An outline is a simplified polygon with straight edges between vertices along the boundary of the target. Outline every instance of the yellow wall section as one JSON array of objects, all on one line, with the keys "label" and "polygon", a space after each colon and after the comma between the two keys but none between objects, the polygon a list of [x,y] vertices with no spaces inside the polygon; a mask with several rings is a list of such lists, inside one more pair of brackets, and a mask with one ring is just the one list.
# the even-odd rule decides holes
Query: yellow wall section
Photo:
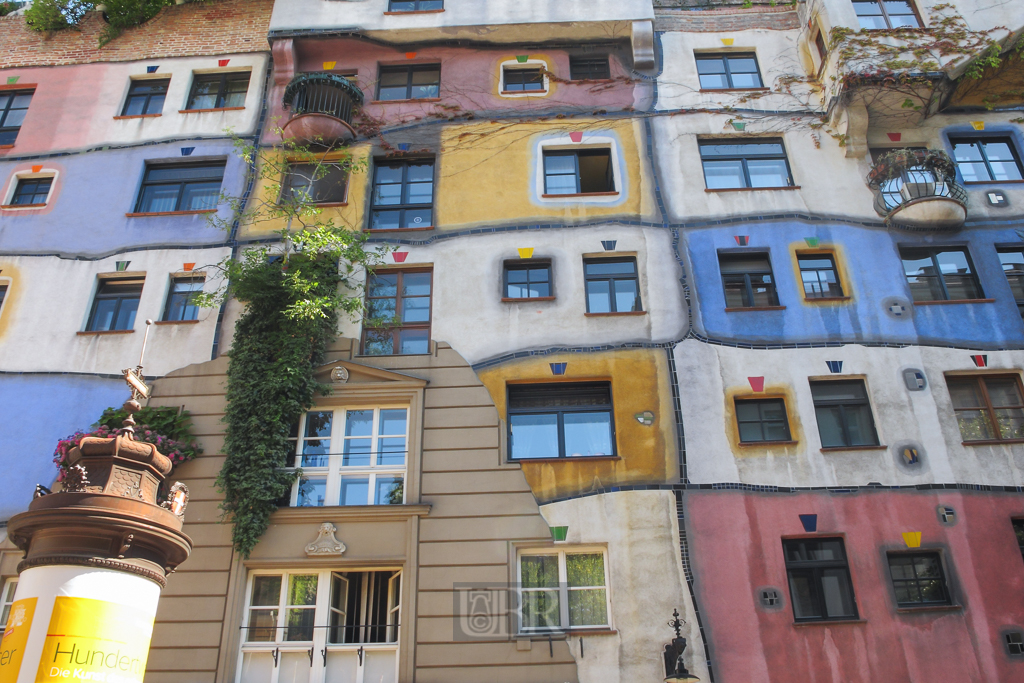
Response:
[{"label": "yellow wall section", "polygon": [[[553,355],[526,359],[483,370],[479,374],[481,381],[489,390],[502,419],[506,419],[506,382],[592,381],[611,380],[613,408],[618,459],[595,459],[579,458],[540,462],[522,461],[522,468],[534,494],[541,502],[616,485],[636,483],[667,483],[677,481],[679,475],[674,416],[668,379],[669,371],[665,352],[656,350],[622,350],[603,353]],[[643,410],[655,413],[655,423],[650,426],[642,426],[634,416]],[[567,362],[566,375],[558,377],[552,375],[549,363]]]}]

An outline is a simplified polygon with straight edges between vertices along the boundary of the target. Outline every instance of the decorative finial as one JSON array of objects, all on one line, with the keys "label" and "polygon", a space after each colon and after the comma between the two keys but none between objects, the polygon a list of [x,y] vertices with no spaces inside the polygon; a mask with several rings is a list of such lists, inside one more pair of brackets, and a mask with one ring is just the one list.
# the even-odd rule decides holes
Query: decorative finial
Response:
[{"label": "decorative finial", "polygon": [[679,618],[679,614],[678,609],[673,609],[673,619],[666,623],[671,627],[674,628],[676,638],[681,638],[681,626],[686,622]]}]

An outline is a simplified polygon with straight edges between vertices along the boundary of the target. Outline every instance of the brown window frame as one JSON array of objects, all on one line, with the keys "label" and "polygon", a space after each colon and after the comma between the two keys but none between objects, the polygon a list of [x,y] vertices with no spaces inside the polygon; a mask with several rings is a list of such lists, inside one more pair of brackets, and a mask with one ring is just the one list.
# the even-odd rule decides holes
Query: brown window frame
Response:
[{"label": "brown window frame", "polygon": [[[395,315],[400,317],[402,313],[401,303],[405,297],[401,295],[403,278],[405,274],[420,273],[430,273],[430,289],[428,313],[426,322],[415,322],[383,327],[369,327],[364,325],[361,333],[360,346],[360,355],[389,356],[412,355],[424,355],[422,354],[405,354],[393,352],[399,345],[399,335],[402,330],[411,329],[424,329],[427,333],[427,349],[426,353],[430,354],[430,349],[432,318],[432,310],[434,294],[432,267],[415,267],[411,268],[394,269],[390,268],[377,270],[376,274],[382,275],[393,274],[398,274],[399,278],[396,284],[396,297],[370,297],[369,282],[367,288],[365,299],[368,303],[371,299],[388,299],[392,298],[396,299]],[[387,330],[391,333],[392,347],[392,354],[366,354],[367,332]]]},{"label": "brown window frame", "polygon": [[1024,438],[1016,437],[1005,438],[1001,436],[996,418],[995,408],[992,404],[985,379],[1011,379],[1015,381],[1019,394],[1022,398],[1022,403],[1018,406],[999,406],[1003,408],[1024,408],[1024,384],[1022,384],[1020,375],[1012,373],[993,374],[969,375],[947,375],[945,378],[952,405],[952,394],[950,390],[950,382],[958,382],[975,381],[980,388],[981,394],[984,405],[971,408],[958,408],[953,406],[954,417],[957,419],[958,431],[961,427],[956,413],[964,411],[984,411],[987,416],[994,438],[984,439],[966,439],[961,429],[961,436],[964,444],[1016,443],[1024,442]]}]

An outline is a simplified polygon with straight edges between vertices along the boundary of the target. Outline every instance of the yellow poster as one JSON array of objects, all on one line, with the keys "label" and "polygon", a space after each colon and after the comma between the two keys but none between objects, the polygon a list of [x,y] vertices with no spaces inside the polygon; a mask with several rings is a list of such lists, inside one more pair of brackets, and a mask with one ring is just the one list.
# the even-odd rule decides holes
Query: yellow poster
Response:
[{"label": "yellow poster", "polygon": [[154,620],[153,616],[135,608],[104,601],[84,598],[57,596],[43,648],[35,683],[95,681],[102,683],[141,683],[143,679]]},{"label": "yellow poster", "polygon": [[23,656],[34,614],[37,598],[32,597],[15,601],[12,605],[0,645],[0,683],[16,683],[20,670]]}]

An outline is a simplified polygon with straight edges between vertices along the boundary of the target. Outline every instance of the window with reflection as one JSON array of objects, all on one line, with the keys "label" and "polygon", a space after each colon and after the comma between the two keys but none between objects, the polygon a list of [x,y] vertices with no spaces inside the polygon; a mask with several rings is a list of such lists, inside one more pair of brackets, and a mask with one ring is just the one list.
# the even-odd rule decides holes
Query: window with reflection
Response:
[{"label": "window with reflection", "polygon": [[744,252],[742,253],[719,253],[719,264],[723,282],[726,309],[775,307],[779,304],[768,253]]},{"label": "window with reflection", "polygon": [[431,270],[380,270],[370,276],[367,286],[366,310],[364,315],[362,353],[366,355],[401,355],[429,353],[431,309],[432,274]]},{"label": "window with reflection", "polygon": [[520,632],[556,631],[608,627],[610,623],[609,618],[607,580],[605,553],[601,551],[566,550],[543,552],[524,551],[519,558],[520,614]]},{"label": "window with reflection", "polygon": [[548,298],[552,296],[552,278],[550,261],[530,260],[506,261],[504,269],[504,299],[535,299]]},{"label": "window with reflection", "polygon": [[176,278],[172,279],[165,308],[164,321],[189,321],[198,319],[199,307],[195,300],[197,295],[202,292],[205,282],[205,277],[197,275]]},{"label": "window with reflection", "polygon": [[1015,248],[998,248],[998,254],[1003,271],[1006,277],[1019,312],[1024,318],[1024,249],[1013,247]]},{"label": "window with reflection", "polygon": [[135,212],[140,213],[152,213],[214,210],[218,204],[222,180],[226,164],[222,161],[215,163],[189,164],[151,164],[147,165]]},{"label": "window with reflection", "polygon": [[140,79],[131,81],[124,105],[121,114],[123,116],[136,116],[161,114],[170,81],[168,77],[167,79]]},{"label": "window with reflection", "polygon": [[797,257],[805,298],[810,299],[836,298],[843,297],[843,290],[839,280],[833,254],[821,253],[819,254],[798,254]]},{"label": "window with reflection", "polygon": [[587,313],[614,313],[642,311],[636,262],[636,258],[601,259],[588,259],[584,261],[584,268],[587,308]]},{"label": "window with reflection", "polygon": [[791,438],[785,402],[781,397],[771,399],[735,399],[735,405],[737,425],[741,443],[774,442],[789,442]]},{"label": "window with reflection", "polygon": [[389,66],[380,68],[378,82],[377,101],[385,101],[428,99],[434,99],[439,97],[440,76],[440,64],[428,65]]},{"label": "window with reflection", "polygon": [[953,156],[964,182],[979,182],[1012,181],[1024,179],[1024,169],[1013,141],[1008,137],[965,137],[961,138],[949,138],[953,148]]},{"label": "window with reflection", "polygon": [[586,194],[602,194],[615,192],[614,171],[610,148],[571,151],[567,150],[547,150],[543,153],[544,175],[544,194],[548,196]]},{"label": "window with reflection", "polygon": [[10,205],[17,206],[40,206],[45,205],[49,196],[54,178],[50,177],[19,177],[13,194],[10,201]]},{"label": "window with reflection", "polygon": [[874,446],[879,445],[867,392],[863,379],[833,381],[815,381],[810,383],[819,435],[823,448]]},{"label": "window with reflection", "polygon": [[129,277],[127,278],[106,278],[101,280],[95,296],[86,329],[90,331],[116,331],[133,329],[145,278]]},{"label": "window with reflection", "polygon": [[889,569],[898,607],[920,607],[952,604],[943,569],[940,552],[916,552],[914,553],[887,553]]},{"label": "window with reflection", "polygon": [[371,205],[371,221],[370,228],[379,230],[390,229],[428,228],[433,226],[432,217],[434,162],[430,158],[398,161],[380,161],[375,164]]},{"label": "window with reflection", "polygon": [[34,91],[29,90],[25,91],[12,91],[0,92],[0,146],[7,146],[14,145],[28,110]]},{"label": "window with reflection", "polygon": [[244,107],[248,87],[250,80],[250,71],[241,72],[195,75],[185,110],[201,110],[225,108],[237,108]]},{"label": "window with reflection", "polygon": [[843,540],[839,538],[797,539],[783,541],[783,547],[795,621],[815,621],[856,619],[858,615]]},{"label": "window with reflection", "polygon": [[728,53],[726,54],[700,54],[696,55],[697,70],[701,89],[707,90],[718,89],[751,89],[763,87],[756,57],[754,53]]},{"label": "window with reflection", "polygon": [[724,141],[705,141],[700,143],[700,152],[707,189],[775,188],[793,186],[792,178],[782,141],[778,139],[755,140],[742,142]]},{"label": "window with reflection", "polygon": [[973,300],[983,298],[983,293],[969,254],[966,248],[954,247],[900,247],[899,251],[912,298],[916,302],[956,300]]},{"label": "window with reflection", "polygon": [[319,163],[298,163],[289,165],[282,183],[281,204],[292,203],[299,206],[306,203],[323,204],[331,204],[344,203],[346,199],[348,172],[342,164],[326,161]]},{"label": "window with reflection", "polygon": [[434,11],[443,9],[443,0],[389,0],[389,4],[388,11],[397,12]]},{"label": "window with reflection", "polygon": [[503,84],[502,91],[508,93],[533,92],[544,92],[546,88],[542,69],[538,67],[522,68],[508,66],[503,68]]},{"label": "window with reflection", "polygon": [[522,385],[514,384],[508,386],[509,455],[512,460],[531,459],[600,456],[615,456],[614,429],[610,382],[577,382]]},{"label": "window with reflection", "polygon": [[986,442],[1024,439],[1024,399],[1019,375],[986,375],[982,376],[946,376],[946,382],[963,442]]},{"label": "window with reflection", "polygon": [[921,23],[911,3],[905,0],[853,0],[853,6],[858,18],[861,29],[869,30],[884,29],[892,29],[904,27],[920,27]]}]

